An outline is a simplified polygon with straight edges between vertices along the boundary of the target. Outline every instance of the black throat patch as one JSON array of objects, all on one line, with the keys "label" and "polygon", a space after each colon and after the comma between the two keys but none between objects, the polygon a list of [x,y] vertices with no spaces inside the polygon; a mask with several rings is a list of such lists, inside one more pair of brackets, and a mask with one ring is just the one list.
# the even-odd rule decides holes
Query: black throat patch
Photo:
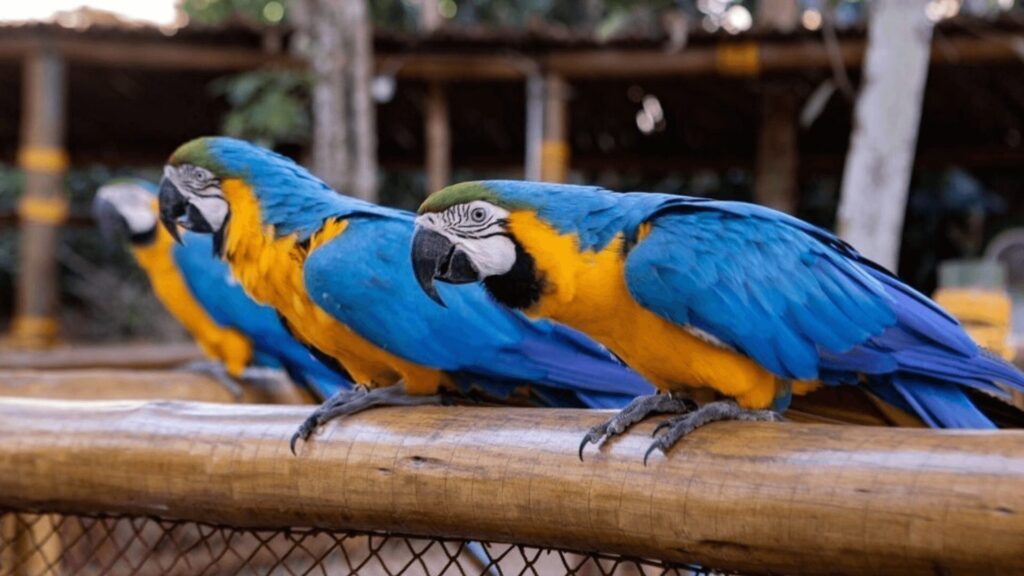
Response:
[{"label": "black throat patch", "polygon": [[515,263],[509,271],[502,275],[484,278],[484,284],[493,297],[500,303],[511,308],[518,309],[528,308],[537,303],[544,289],[544,279],[538,275],[533,257],[522,248],[518,241],[510,237],[515,246],[516,256]]}]

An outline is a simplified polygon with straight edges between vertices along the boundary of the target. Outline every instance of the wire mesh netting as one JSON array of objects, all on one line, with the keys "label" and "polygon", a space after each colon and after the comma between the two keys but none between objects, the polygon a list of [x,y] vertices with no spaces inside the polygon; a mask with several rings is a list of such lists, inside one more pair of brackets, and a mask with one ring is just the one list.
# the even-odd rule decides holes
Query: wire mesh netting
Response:
[{"label": "wire mesh netting", "polygon": [[91,575],[207,575],[240,574],[331,575],[338,574],[383,575],[440,575],[513,574],[634,575],[657,574],[686,575],[695,573],[688,567],[643,559],[593,553],[586,554],[512,544],[483,543],[433,538],[427,539],[375,533],[334,532],[312,529],[257,530],[147,517],[93,516],[0,512],[0,576]]}]

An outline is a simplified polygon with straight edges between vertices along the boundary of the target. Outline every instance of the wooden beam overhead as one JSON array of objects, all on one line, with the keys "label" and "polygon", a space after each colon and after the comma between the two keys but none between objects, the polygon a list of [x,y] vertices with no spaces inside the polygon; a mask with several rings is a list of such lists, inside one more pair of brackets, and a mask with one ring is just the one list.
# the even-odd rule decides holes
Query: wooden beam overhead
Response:
[{"label": "wooden beam overhead", "polygon": [[[532,56],[504,53],[463,54],[410,51],[402,53],[377,53],[376,72],[393,74],[407,79],[452,81],[467,80],[518,80],[543,68],[569,79],[655,77],[734,73],[722,68],[722,62],[733,62],[737,44],[744,46],[744,55],[754,51],[757,57],[756,67],[748,67],[761,73],[824,69],[830,67],[830,58],[824,40],[723,41],[717,44],[694,45],[678,52],[642,48],[552,49]],[[43,45],[54,46],[68,61],[110,66],[202,70],[242,70],[266,66],[305,67],[302,60],[286,54],[270,54],[257,47],[225,46],[174,39],[107,39],[43,33],[5,33],[0,30],[0,60],[16,60]],[[944,37],[935,41],[932,52],[932,63],[984,63],[1022,61],[1016,45],[1022,40],[1019,34],[995,33],[984,37]],[[845,67],[860,67],[866,42],[862,38],[840,40],[839,53]]]},{"label": "wooden beam overhead", "polygon": [[0,35],[0,60],[15,59],[39,47],[48,46],[63,55],[68,62],[102,66],[161,69],[213,70],[240,70],[256,68],[263,66],[302,67],[306,66],[301,60],[285,55],[273,55],[256,48],[155,40],[124,40],[92,39],[84,36],[78,37],[49,38],[41,36],[21,37]]}]

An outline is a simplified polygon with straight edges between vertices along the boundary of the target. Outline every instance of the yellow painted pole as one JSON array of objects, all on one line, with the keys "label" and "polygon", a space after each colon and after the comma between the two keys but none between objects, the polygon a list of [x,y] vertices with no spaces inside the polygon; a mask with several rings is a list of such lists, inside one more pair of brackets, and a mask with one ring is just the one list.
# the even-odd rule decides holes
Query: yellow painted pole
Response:
[{"label": "yellow painted pole", "polygon": [[56,259],[60,226],[67,217],[68,201],[63,189],[63,180],[70,160],[63,146],[65,133],[65,67],[62,57],[54,50],[42,48],[29,55],[24,62],[23,111],[18,164],[26,172],[25,189],[18,206],[19,220],[19,254],[15,316],[11,328],[10,343],[16,347],[39,348],[53,345],[59,337],[57,269]]}]

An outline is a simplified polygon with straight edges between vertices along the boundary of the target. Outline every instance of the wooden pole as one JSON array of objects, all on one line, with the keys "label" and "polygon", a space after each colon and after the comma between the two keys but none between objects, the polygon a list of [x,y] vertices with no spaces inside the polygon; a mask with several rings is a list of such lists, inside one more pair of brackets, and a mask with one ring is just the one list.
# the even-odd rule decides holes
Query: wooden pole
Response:
[{"label": "wooden pole", "polygon": [[12,323],[10,341],[16,347],[39,348],[53,345],[58,337],[58,284],[56,258],[59,230],[68,213],[68,201],[63,190],[63,180],[69,161],[63,146],[65,131],[65,68],[62,58],[55,50],[42,48],[28,56],[24,63],[21,138],[18,161],[26,176],[24,192],[19,202],[19,256],[15,315]]},{"label": "wooden pole", "polygon": [[26,350],[0,349],[0,367],[7,369],[40,369],[51,370],[97,368],[126,368],[149,369],[178,367],[187,363],[201,360],[205,358],[196,345],[192,343],[169,343],[153,344],[137,343],[116,345],[86,345],[62,346],[44,350]]},{"label": "wooden pole", "polygon": [[602,552],[698,563],[705,567],[744,572],[800,574],[1024,574],[1024,431],[947,431],[777,423],[717,423],[696,432],[665,457],[658,455],[645,467],[641,462],[654,422],[649,422],[599,450],[587,449],[585,462],[578,461],[575,450],[585,429],[607,417],[609,412],[576,410],[452,407],[374,409],[332,424],[291,456],[287,442],[309,408],[178,403],[85,403],[3,399],[0,408],[0,508],[74,513],[103,512],[169,517],[246,527],[314,526],[329,529],[377,530]]},{"label": "wooden pole", "polygon": [[795,95],[785,86],[769,84],[764,87],[762,95],[761,121],[759,135],[755,174],[755,198],[758,203],[791,214],[796,212],[798,199],[797,163],[798,151],[797,115],[798,109]]},{"label": "wooden pole", "polygon": [[548,74],[545,83],[544,138],[541,153],[541,180],[551,182],[565,182],[568,177],[570,155],[569,132],[569,114],[568,109],[569,85],[562,76],[555,74]]},{"label": "wooden pole", "polygon": [[524,177],[526,180],[537,181],[541,180],[542,153],[544,134],[544,110],[545,106],[544,85],[544,77],[538,73],[533,73],[526,77],[525,148]]},{"label": "wooden pole", "polygon": [[53,371],[25,370],[0,370],[0,396],[23,398],[83,400],[115,400],[119,399],[156,400],[160,399],[228,403],[306,404],[312,401],[307,394],[285,377],[283,373],[268,371],[260,378],[247,379],[241,385],[243,392],[242,398],[235,397],[224,385],[207,375],[185,370],[133,370],[85,369]]},{"label": "wooden pole", "polygon": [[444,85],[440,81],[428,82],[424,110],[426,151],[427,193],[431,193],[448,185],[451,177],[451,138],[449,114]]},{"label": "wooden pole", "polygon": [[839,235],[859,250],[863,255],[889,270],[897,269],[907,197],[909,190],[929,61],[933,23],[926,17],[925,0],[877,0],[870,4],[868,48],[860,90],[855,108],[855,121],[843,174],[837,222]]}]

